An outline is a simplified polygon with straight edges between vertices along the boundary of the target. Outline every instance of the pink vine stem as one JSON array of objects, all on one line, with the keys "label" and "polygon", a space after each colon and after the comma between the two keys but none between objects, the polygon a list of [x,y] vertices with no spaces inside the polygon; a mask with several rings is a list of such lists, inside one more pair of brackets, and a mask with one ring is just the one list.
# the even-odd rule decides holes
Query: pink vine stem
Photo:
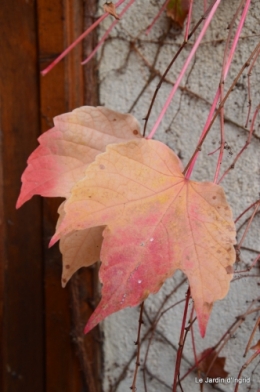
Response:
[{"label": "pink vine stem", "polygon": [[[225,68],[228,56],[229,49],[230,45],[231,35],[234,25],[235,21],[238,16],[239,12],[240,12],[245,0],[242,0],[229,26],[229,33],[226,42],[223,61],[221,76],[219,87],[220,96],[219,97],[219,101],[222,102],[223,100],[224,91],[225,75]],[[218,177],[218,176],[224,153],[225,140],[224,121],[224,106],[223,104],[220,108],[220,128],[221,142],[219,150],[220,151],[219,153],[217,165],[215,173],[214,182],[215,182]]]},{"label": "pink vine stem", "polygon": [[[98,44],[88,57],[82,62],[80,63],[83,65],[87,64],[94,56],[98,50],[102,45],[109,35],[111,31],[114,27],[119,21],[120,20],[115,20],[107,30],[103,36]],[[119,18],[121,18],[127,10],[128,10],[135,0],[131,0],[123,9],[119,15]]]},{"label": "pink vine stem", "polygon": [[[40,73],[44,76],[54,68],[73,48],[84,38],[100,24],[109,14],[110,13],[105,13],[95,22],[83,33],[70,45],[47,67],[43,70]],[[115,6],[117,7],[121,5],[125,0],[120,0],[118,2]]]},{"label": "pink vine stem", "polygon": [[145,33],[147,35],[149,34],[152,28],[156,22],[160,17],[163,12],[167,6],[170,0],[166,0],[165,2],[160,9],[158,13],[155,17],[151,23],[148,27]]},{"label": "pink vine stem", "polygon": [[207,1],[208,0],[204,0],[203,4],[204,2],[204,12],[205,12],[208,6]]},{"label": "pink vine stem", "polygon": [[[224,55],[223,66],[221,78],[219,87],[220,95],[219,99],[221,103],[223,101],[224,91],[224,87],[225,79],[228,73],[229,68],[231,64],[241,31],[245,20],[246,14],[243,21],[242,16],[241,19],[242,24],[240,26],[240,32],[238,28],[239,35],[235,35],[232,47],[230,51],[229,56],[228,53],[228,47],[230,39],[230,33],[228,36],[227,42]],[[225,138],[224,115],[224,105],[222,105],[220,109],[220,127],[221,141],[220,150],[217,163],[214,179],[213,183],[217,183],[224,154]],[[231,23],[230,28],[231,30],[234,24],[234,20],[237,16],[243,6],[243,2],[241,2],[235,15]],[[226,63],[226,56],[228,56],[228,59]]]},{"label": "pink vine stem", "polygon": [[[242,29],[244,25],[245,20],[251,1],[252,0],[247,0],[236,32],[232,46],[230,50],[229,55],[226,62],[225,67],[223,74],[222,80],[224,82],[226,78],[232,61],[241,32]],[[205,125],[199,140],[199,143],[203,138],[204,136],[207,132],[212,119],[220,97],[221,91],[220,86],[219,86],[212,105]],[[199,154],[199,151],[197,151],[188,169],[186,174],[186,178],[190,178],[192,172]],[[218,166],[220,166],[220,164],[221,160],[219,158],[216,171],[219,171]],[[215,177],[215,182],[217,181]]]},{"label": "pink vine stem", "polygon": [[[247,0],[240,20],[234,39],[229,55],[226,62],[223,74],[223,83],[225,80],[227,75],[234,55],[239,38],[247,15],[251,0]],[[221,90],[220,86],[219,86],[212,105],[210,112],[203,130],[201,135],[199,141],[201,141],[206,133],[213,117],[215,110],[221,94]],[[190,178],[192,172],[199,153],[199,151],[197,151],[188,169],[186,174],[186,178]],[[216,171],[218,172],[221,160],[221,156],[219,157]],[[215,182],[217,182],[217,179],[215,175]]]},{"label": "pink vine stem", "polygon": [[188,41],[190,26],[191,22],[192,10],[193,4],[193,0],[190,0],[188,16],[187,21],[185,32],[185,34],[184,41],[186,42]]},{"label": "pink vine stem", "polygon": [[187,69],[201,42],[202,38],[203,38],[212,19],[221,1],[222,0],[216,0],[207,17],[204,25],[191,51],[173,87],[162,109],[160,114],[157,119],[150,133],[147,137],[147,139],[151,139],[154,135],[158,128],[158,127],[162,120],[173,98]]}]

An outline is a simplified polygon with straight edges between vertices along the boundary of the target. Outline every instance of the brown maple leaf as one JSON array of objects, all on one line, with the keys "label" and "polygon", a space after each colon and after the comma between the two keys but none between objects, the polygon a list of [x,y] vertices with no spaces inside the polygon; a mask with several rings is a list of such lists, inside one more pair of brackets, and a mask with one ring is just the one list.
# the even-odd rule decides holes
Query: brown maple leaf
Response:
[{"label": "brown maple leaf", "polygon": [[212,348],[208,348],[201,353],[198,359],[205,357],[199,364],[198,369],[204,373],[207,377],[216,379],[217,378],[225,378],[228,376],[228,372],[224,370],[226,359],[225,357],[220,357],[216,356],[216,351]]}]

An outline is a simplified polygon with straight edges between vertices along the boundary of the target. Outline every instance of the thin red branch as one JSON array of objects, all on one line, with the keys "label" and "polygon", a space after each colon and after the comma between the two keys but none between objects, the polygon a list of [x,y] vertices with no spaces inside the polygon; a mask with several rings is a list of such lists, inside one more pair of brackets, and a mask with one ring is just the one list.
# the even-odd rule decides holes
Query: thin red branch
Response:
[{"label": "thin red branch", "polygon": [[190,321],[189,322],[191,326],[191,335],[192,345],[194,357],[195,364],[197,367],[198,361],[198,359],[196,350],[196,346],[194,334],[194,330],[192,322],[193,318],[194,310],[194,304],[193,304],[190,317]]},{"label": "thin red branch", "polygon": [[250,67],[247,74],[248,82],[248,106],[249,106],[247,118],[245,126],[247,129],[249,121],[250,117],[252,104],[251,95],[251,87],[250,78],[252,71],[253,68],[258,57],[260,53],[260,48],[259,50],[256,54],[255,58],[254,58]]},{"label": "thin red branch", "polygon": [[207,8],[208,6],[208,1],[206,0],[203,1],[204,9],[204,13]]},{"label": "thin red branch", "polygon": [[[247,269],[238,271],[235,271],[236,274],[239,274],[249,272],[257,263],[260,259],[260,254],[257,256],[256,256],[251,265]],[[234,281],[238,279],[236,278],[234,279],[232,280]],[[249,276],[248,274],[247,277]]]},{"label": "thin red branch", "polygon": [[[96,47],[95,48],[85,60],[80,63],[83,65],[84,65],[88,63],[94,56],[97,52],[98,50],[103,44],[108,37],[113,28],[115,27],[120,20],[118,19],[113,22],[109,28],[108,28],[103,36]],[[136,0],[130,0],[130,1],[123,9],[119,15],[119,18],[121,18],[134,2]]]},{"label": "thin red branch", "polygon": [[[54,68],[73,48],[84,38],[100,24],[109,14],[110,13],[105,13],[95,22],[83,33],[66,49],[47,67],[43,70],[40,73],[44,76]],[[122,4],[125,0],[119,0],[116,4],[115,6],[117,7]]]},{"label": "thin red branch", "polygon": [[184,41],[187,42],[188,40],[190,27],[191,21],[192,11],[193,5],[193,1],[195,0],[190,0],[189,9],[187,20],[185,31]]},{"label": "thin red branch", "polygon": [[[257,350],[246,362],[241,368],[239,373],[237,377],[237,379],[240,379],[244,370],[248,367],[253,360],[260,354],[260,350]],[[238,383],[237,382],[235,388],[234,392],[238,392],[238,389],[240,384]]]},{"label": "thin red branch", "polygon": [[[222,73],[221,82],[223,83],[225,80],[227,75],[233,58],[242,29],[250,6],[251,0],[247,0],[241,16],[240,20],[229,54],[226,59]],[[214,99],[210,112],[203,130],[199,140],[199,144],[204,139],[207,134],[212,122],[213,116],[217,106],[221,94],[221,90],[220,86],[219,86]],[[189,179],[194,167],[200,150],[199,149],[193,157],[185,177]],[[232,22],[236,19],[238,10],[236,12],[232,21]],[[238,9],[242,6],[245,0],[242,0]],[[220,111],[222,110],[222,106],[220,106]],[[223,100],[220,101],[223,102]]]},{"label": "thin red branch", "polygon": [[185,62],[177,79],[159,115],[150,133],[147,138],[148,139],[152,139],[160,124],[173,98],[187,69],[191,62],[191,61],[195,54],[202,40],[217,9],[221,1],[222,0],[216,0],[209,13],[207,17],[206,18],[205,23],[193,47]]},{"label": "thin red branch", "polygon": [[[189,172],[191,172],[197,158],[199,150],[200,152],[202,147],[202,146],[213,124],[219,113],[222,106],[224,105],[239,79],[244,71],[249,65],[256,52],[260,47],[260,43],[258,43],[253,51],[250,55],[248,59],[244,64],[236,77],[233,81],[223,100],[220,103],[219,107],[216,111],[212,119],[209,123],[209,125],[204,127],[205,131],[201,137],[197,146],[193,154],[185,168],[183,172],[184,174],[187,173],[187,177]],[[211,116],[211,111],[213,116],[214,111],[213,108],[214,104],[213,102],[209,116],[210,118]],[[218,101],[218,96],[216,95],[214,100]]]},{"label": "thin red branch", "polygon": [[148,35],[150,32],[152,28],[156,22],[160,17],[163,12],[166,8],[170,0],[166,0],[155,17],[151,23],[148,27],[145,33]]},{"label": "thin red branch", "polygon": [[144,359],[143,370],[143,374],[144,386],[145,392],[147,392],[146,374],[147,368],[146,370],[146,365],[148,358],[148,356],[152,341],[154,334],[154,333],[159,322],[163,315],[171,309],[185,301],[185,299],[181,300],[180,300],[162,311],[152,324],[151,327],[151,332],[146,350],[146,353]]},{"label": "thin red branch", "polygon": [[245,357],[247,354],[249,350],[252,343],[253,338],[255,334],[260,323],[260,315],[257,319],[251,334],[246,347],[243,357]]},{"label": "thin red branch", "polygon": [[176,363],[174,376],[173,387],[172,391],[175,392],[177,391],[177,387],[179,378],[180,370],[180,366],[181,362],[184,343],[185,328],[188,310],[190,297],[190,286],[187,291],[185,304],[183,316],[181,329],[179,343],[179,347],[177,353]]},{"label": "thin red branch", "polygon": [[143,319],[142,319],[144,307],[144,302],[142,302],[140,307],[140,311],[138,328],[137,341],[134,343],[137,345],[137,349],[136,364],[135,369],[132,386],[131,387],[130,389],[135,392],[137,390],[136,387],[136,382],[138,371],[139,366],[140,368],[140,357],[141,339],[141,328],[143,323]]},{"label": "thin red branch", "polygon": [[260,206],[260,202],[258,202],[255,206],[253,213],[250,219],[247,224],[244,232],[236,248],[239,252],[240,250],[240,249],[245,238],[249,229],[256,214]]},{"label": "thin red branch", "polygon": [[[222,162],[224,153],[225,141],[224,122],[224,106],[222,106],[220,110],[220,129],[221,141],[218,159],[215,173],[214,180],[213,182],[216,183],[218,178]],[[223,82],[220,83],[220,101],[222,101],[224,92],[223,91],[224,83],[224,79]]]},{"label": "thin red branch", "polygon": [[[224,92],[224,88],[225,78],[228,72],[227,66],[229,57],[229,49],[232,35],[234,26],[238,16],[246,0],[242,0],[239,5],[229,25],[229,31],[228,36],[226,40],[226,43],[224,52],[222,69],[220,82],[219,87],[219,96],[220,102],[223,101]],[[222,163],[224,152],[225,143],[224,122],[224,105],[220,107],[220,147],[218,159],[214,179],[214,183],[216,183],[219,175],[220,169]],[[230,51],[231,52],[233,47],[235,43],[235,38]]]},{"label": "thin red branch", "polygon": [[248,207],[235,219],[234,223],[237,223],[239,219],[241,219],[242,216],[257,204],[260,203],[260,200],[257,200],[257,201],[253,203]]},{"label": "thin red branch", "polygon": [[237,155],[232,163],[229,167],[223,174],[219,181],[217,183],[219,184],[228,173],[230,170],[234,168],[237,161],[241,156],[245,150],[249,145],[251,141],[254,130],[254,127],[255,121],[260,109],[260,104],[256,109],[253,117],[250,129],[247,140],[244,147],[243,147]]},{"label": "thin red branch", "polygon": [[[250,304],[246,312],[240,316],[237,317],[236,321],[234,321],[224,334],[221,337],[217,343],[213,346],[209,352],[204,355],[198,360],[197,365],[206,358],[211,355],[214,350],[216,351],[216,352],[211,362],[207,371],[207,375],[208,374],[212,367],[217,357],[230,338],[246,319],[247,316],[253,313],[258,312],[260,308],[259,307],[257,308],[251,309],[254,304],[258,302],[259,298],[256,299]],[[197,368],[196,363],[181,377],[180,381],[184,380],[189,374]]]}]

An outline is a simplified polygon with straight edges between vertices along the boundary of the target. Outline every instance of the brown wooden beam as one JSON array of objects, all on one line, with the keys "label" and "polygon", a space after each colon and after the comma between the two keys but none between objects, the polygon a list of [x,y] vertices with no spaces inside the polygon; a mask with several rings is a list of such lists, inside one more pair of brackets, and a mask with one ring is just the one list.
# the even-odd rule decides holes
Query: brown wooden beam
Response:
[{"label": "brown wooden beam", "polygon": [[1,309],[0,313],[1,331],[1,371],[0,390],[4,392],[44,392],[43,308],[42,251],[41,201],[37,199],[31,201],[17,211],[15,207],[20,187],[20,177],[26,165],[27,157],[36,146],[40,130],[38,62],[37,57],[37,31],[35,2],[27,1],[2,0],[0,10],[0,29],[1,33],[0,48],[0,129],[1,133],[0,144],[0,215],[0,255],[1,259],[0,284]]},{"label": "brown wooden beam", "polygon": [[[48,250],[47,245],[54,232],[57,219],[57,209],[61,200],[46,199],[44,203],[45,269],[46,335],[46,391],[53,392],[60,390],[64,392],[71,392],[80,391],[84,384],[87,392],[101,392],[100,372],[101,366],[99,333],[97,329],[85,338],[83,334],[84,324],[94,309],[90,305],[96,292],[96,270],[86,269],[75,276],[65,289],[61,289],[61,258],[58,246]],[[51,72],[41,79],[41,97],[42,133],[52,126],[52,118],[56,115],[70,111],[86,103],[92,105],[97,103],[97,86],[85,79],[84,70],[80,63],[82,56],[82,45],[78,45],[73,51],[54,68]],[[39,49],[41,69],[45,68],[53,59],[83,32],[85,21],[84,2],[80,0],[65,0],[59,3],[48,0],[38,0],[39,38]],[[86,92],[91,89],[96,101],[85,100]],[[96,8],[96,0],[85,3],[87,8],[92,4],[92,12],[95,16]],[[91,45],[95,44],[91,35]],[[94,68],[94,62],[90,66]]]}]

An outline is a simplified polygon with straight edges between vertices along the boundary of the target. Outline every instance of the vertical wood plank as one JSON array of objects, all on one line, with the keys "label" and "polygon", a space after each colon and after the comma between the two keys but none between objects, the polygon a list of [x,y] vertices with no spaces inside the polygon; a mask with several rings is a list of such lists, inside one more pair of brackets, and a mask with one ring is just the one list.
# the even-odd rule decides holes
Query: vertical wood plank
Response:
[{"label": "vertical wood plank", "polygon": [[[46,383],[48,392],[55,392],[59,390],[66,392],[75,392],[80,391],[97,392],[101,391],[100,370],[100,344],[93,340],[99,332],[84,338],[83,331],[84,324],[91,313],[92,309],[86,302],[93,297],[96,285],[93,276],[93,270],[85,272],[83,279],[76,276],[66,289],[61,289],[61,257],[57,246],[45,252],[45,291],[46,313]],[[84,80],[83,69],[80,63],[82,56],[82,46],[79,45],[59,64],[41,80],[41,95],[42,133],[52,126],[52,118],[56,115],[70,111],[84,104]],[[80,0],[65,0],[59,3],[54,3],[50,0],[38,0],[39,28],[39,44],[41,69],[45,68],[57,55],[82,33],[84,20],[84,2]],[[57,219],[57,208],[61,200],[46,199],[44,203],[44,222],[45,250],[50,238],[54,232]],[[86,368],[86,363],[90,365],[90,372]]]},{"label": "vertical wood plank", "polygon": [[[96,262],[91,268],[85,268],[81,269],[75,279],[78,279],[79,303],[81,318],[82,322],[86,323],[100,299],[100,291],[98,275],[99,267]],[[84,349],[87,354],[87,358],[85,358],[85,362],[88,362],[95,381],[95,388],[93,392],[102,392],[102,367],[103,363],[102,352],[102,343],[103,335],[98,326],[84,336]],[[86,105],[95,106],[99,105],[98,68],[95,56],[88,64],[83,67],[84,75],[84,95]],[[90,0],[85,3],[85,29],[91,26],[97,19],[98,0]],[[84,59],[89,55],[96,46],[98,42],[97,30],[95,30],[84,40]],[[72,291],[73,289],[74,282],[72,282]]]},{"label": "vertical wood plank", "polygon": [[[44,224],[44,247],[45,269],[45,311],[46,355],[46,392],[55,392],[60,391],[64,392],[81,391],[83,386],[82,375],[71,336],[72,323],[71,318],[70,299],[69,288],[61,288],[61,256],[57,245],[48,250],[48,243],[55,230],[56,221],[58,217],[57,212],[61,199],[44,199],[44,214],[43,218]],[[69,25],[63,1],[55,2],[51,0],[38,0],[39,46],[39,58],[41,69],[45,68],[64,48],[65,44],[64,33]],[[41,131],[44,132],[53,126],[53,116],[70,111],[68,88],[69,76],[66,67],[67,59],[65,59],[48,74],[40,79],[41,101]]]},{"label": "vertical wood plank", "polygon": [[[96,105],[98,100],[94,61],[84,74],[81,64],[81,45],[77,48],[47,76],[39,79],[38,63],[43,68],[82,32],[84,23],[92,24],[96,8],[96,0],[90,0],[86,4],[81,0],[63,0],[55,2],[49,0],[23,1],[3,0],[0,9],[1,50],[0,67],[0,253],[1,260],[0,275],[0,371],[0,390],[4,392],[101,392],[101,363],[100,336],[98,328],[85,338],[82,333],[84,324],[93,310],[97,288],[97,269],[82,270],[65,290],[61,288],[61,257],[57,246],[48,251],[48,243],[54,231],[57,218],[57,208],[61,201],[35,197],[18,211],[14,209],[20,187],[20,176],[25,167],[27,158],[36,146],[38,135],[53,126],[52,119],[55,115],[69,111],[85,103]],[[94,46],[95,34],[87,42],[88,51]],[[88,13],[91,6],[91,18],[84,20],[84,4]],[[75,349],[77,344],[78,357]]]},{"label": "vertical wood plank", "polygon": [[27,158],[36,145],[36,140],[39,134],[39,106],[36,16],[35,3],[31,1],[2,0],[0,10],[0,28],[1,32],[0,49],[0,128],[1,132],[0,147],[0,159],[1,171],[0,186],[1,224],[0,255],[2,264],[0,282],[1,298],[4,302],[0,316],[2,321],[1,332],[1,392],[44,392],[43,313],[42,257],[41,228],[41,203],[39,199],[30,201],[17,212],[15,206],[20,187],[20,176],[25,167]]}]

